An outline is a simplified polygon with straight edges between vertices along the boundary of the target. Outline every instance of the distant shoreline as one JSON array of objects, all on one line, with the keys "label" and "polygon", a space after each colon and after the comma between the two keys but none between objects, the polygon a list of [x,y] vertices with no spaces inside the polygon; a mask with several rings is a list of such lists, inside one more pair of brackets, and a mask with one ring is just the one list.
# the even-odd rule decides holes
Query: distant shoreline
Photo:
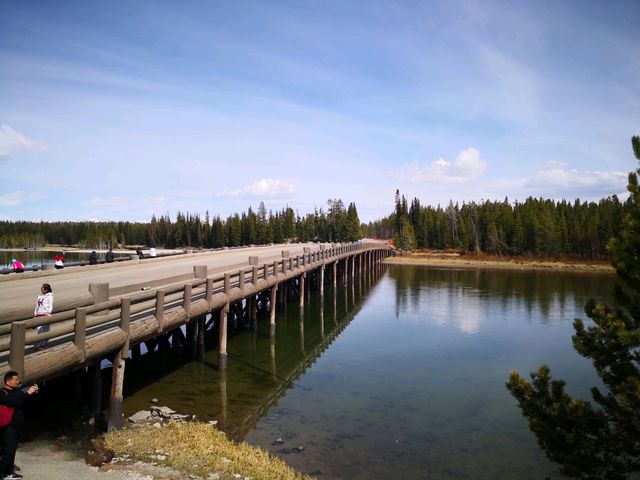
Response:
[{"label": "distant shoreline", "polygon": [[610,264],[594,262],[577,262],[541,259],[523,259],[515,257],[507,257],[503,260],[493,258],[489,259],[442,253],[444,254],[409,254],[405,256],[388,257],[384,262],[388,264],[422,266],[442,268],[495,269],[524,270],[545,270],[615,274],[615,270]]}]

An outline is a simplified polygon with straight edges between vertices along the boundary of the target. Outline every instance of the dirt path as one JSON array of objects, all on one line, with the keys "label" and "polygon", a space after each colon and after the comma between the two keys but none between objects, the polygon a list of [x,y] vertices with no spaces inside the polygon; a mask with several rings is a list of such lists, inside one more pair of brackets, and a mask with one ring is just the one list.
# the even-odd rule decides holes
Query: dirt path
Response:
[{"label": "dirt path", "polygon": [[50,443],[43,441],[32,441],[20,444],[16,457],[16,464],[20,467],[20,472],[26,480],[149,480],[180,480],[193,478],[183,473],[162,467],[145,464],[139,464],[125,465],[116,463],[104,465],[100,469],[86,465],[83,456],[85,452],[73,450],[60,450]]}]

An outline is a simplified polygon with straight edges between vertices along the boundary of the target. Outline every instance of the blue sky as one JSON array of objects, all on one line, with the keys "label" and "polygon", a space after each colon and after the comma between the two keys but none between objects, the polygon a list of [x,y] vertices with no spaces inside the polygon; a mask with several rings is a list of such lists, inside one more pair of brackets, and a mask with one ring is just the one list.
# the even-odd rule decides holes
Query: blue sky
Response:
[{"label": "blue sky", "polygon": [[390,214],[396,189],[427,204],[535,197],[595,200],[613,194],[624,195],[627,173],[636,168],[629,137],[640,132],[640,1],[623,1],[291,1],[58,1],[3,0],[0,5],[0,220],[149,220],[152,214],[186,212],[226,216],[263,202],[276,211],[288,205],[304,215],[333,197],[356,203],[363,222]]}]

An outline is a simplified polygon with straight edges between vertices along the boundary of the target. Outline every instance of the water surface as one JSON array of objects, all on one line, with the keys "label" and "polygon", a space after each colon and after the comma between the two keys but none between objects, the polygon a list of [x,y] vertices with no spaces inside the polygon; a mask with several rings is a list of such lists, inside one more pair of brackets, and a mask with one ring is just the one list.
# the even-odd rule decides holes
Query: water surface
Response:
[{"label": "water surface", "polygon": [[[329,288],[322,304],[316,296],[308,298],[303,313],[292,305],[279,315],[276,338],[270,339],[265,319],[259,319],[256,332],[239,324],[228,346],[230,354],[228,372],[222,375],[215,369],[217,351],[211,349],[204,363],[191,362],[158,370],[158,359],[152,356],[156,377],[146,376],[142,389],[139,381],[130,380],[125,408],[130,412],[146,407],[153,396],[182,413],[193,413],[203,420],[217,419],[230,435],[272,451],[299,470],[324,478],[347,479],[393,478],[430,479],[560,478],[554,465],[545,458],[504,384],[513,368],[527,374],[543,362],[550,364],[554,375],[567,380],[569,392],[587,398],[589,387],[599,382],[590,363],[578,355],[571,346],[572,322],[576,317],[586,318],[582,310],[587,297],[607,297],[614,279],[613,275],[540,271],[448,270],[409,266],[391,266],[334,292]],[[150,371],[142,362],[136,369]]]}]

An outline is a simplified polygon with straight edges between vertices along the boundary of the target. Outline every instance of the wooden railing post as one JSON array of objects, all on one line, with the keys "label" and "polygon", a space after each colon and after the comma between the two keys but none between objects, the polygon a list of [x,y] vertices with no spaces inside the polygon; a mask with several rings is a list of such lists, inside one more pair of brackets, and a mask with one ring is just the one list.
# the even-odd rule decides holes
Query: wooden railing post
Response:
[{"label": "wooden railing post", "polygon": [[121,350],[122,354],[121,358],[125,359],[129,357],[130,343],[130,308],[131,300],[128,298],[121,298],[121,321],[120,328],[124,331],[126,335],[126,339],[124,344]]},{"label": "wooden railing post", "polygon": [[242,293],[244,293],[245,289],[245,274],[244,270],[239,270],[239,286]]},{"label": "wooden railing post", "polygon": [[225,273],[224,276],[224,293],[228,298],[230,291],[230,275],[229,273]]},{"label": "wooden railing post", "polygon": [[86,308],[76,308],[75,315],[74,338],[74,344],[80,353],[81,355],[80,363],[84,362],[86,358],[86,318],[87,314],[86,312]]},{"label": "wooden railing post", "polygon": [[253,266],[252,271],[252,284],[255,286],[257,286],[258,280],[258,270],[259,270],[257,266]]},{"label": "wooden railing post", "polygon": [[161,290],[157,290],[156,295],[155,316],[158,323],[158,332],[162,332],[164,329],[164,301],[165,293]]},{"label": "wooden railing post", "polygon": [[213,300],[213,278],[207,278],[206,285],[206,290],[205,297],[210,310],[212,308]]},{"label": "wooden railing post", "polygon": [[186,321],[188,322],[190,318],[191,314],[191,304],[192,284],[188,283],[184,285],[183,300],[183,308],[185,312],[186,316]]},{"label": "wooden railing post", "polygon": [[268,275],[269,265],[265,263],[263,266],[264,278],[266,281],[268,277]]},{"label": "wooden railing post", "polygon": [[26,330],[26,324],[22,321],[14,321],[11,326],[11,334],[10,349],[9,364],[10,368],[18,373],[20,377],[24,377],[25,344]]}]

